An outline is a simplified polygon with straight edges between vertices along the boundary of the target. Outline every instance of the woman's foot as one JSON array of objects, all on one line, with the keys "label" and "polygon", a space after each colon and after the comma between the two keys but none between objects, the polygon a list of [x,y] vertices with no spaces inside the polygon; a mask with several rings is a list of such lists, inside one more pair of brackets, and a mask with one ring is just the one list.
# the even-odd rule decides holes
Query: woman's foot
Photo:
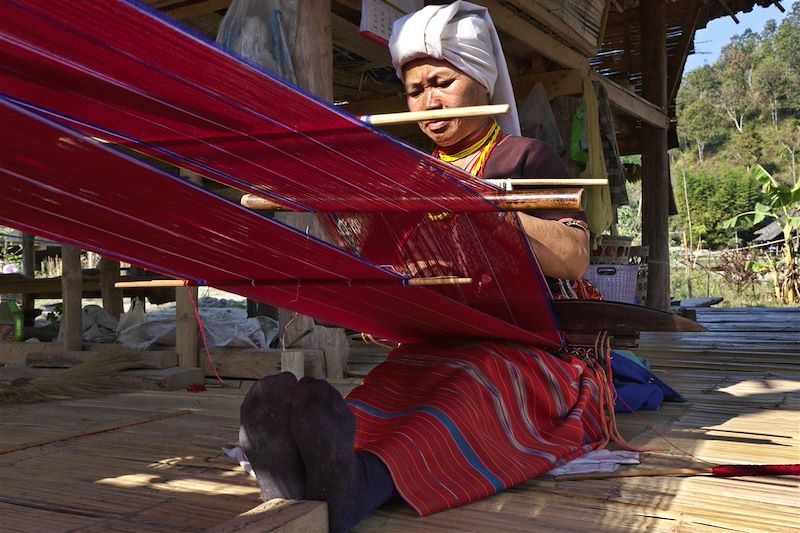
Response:
[{"label": "woman's foot", "polygon": [[354,446],[356,421],[338,391],[325,381],[308,378],[302,378],[294,391],[291,424],[292,433],[302,456],[306,472],[306,498],[310,500],[320,500],[328,503],[330,533],[339,533],[349,530],[375,509],[390,499],[394,493],[394,487],[387,469],[377,457],[368,453],[355,453]]},{"label": "woman's foot", "polygon": [[305,492],[306,473],[300,453],[293,439],[290,425],[293,394],[298,384],[295,376],[287,371],[280,374],[266,377],[255,383],[247,393],[240,410],[240,421],[239,444],[250,462],[255,473],[264,501],[276,498],[304,500]]}]

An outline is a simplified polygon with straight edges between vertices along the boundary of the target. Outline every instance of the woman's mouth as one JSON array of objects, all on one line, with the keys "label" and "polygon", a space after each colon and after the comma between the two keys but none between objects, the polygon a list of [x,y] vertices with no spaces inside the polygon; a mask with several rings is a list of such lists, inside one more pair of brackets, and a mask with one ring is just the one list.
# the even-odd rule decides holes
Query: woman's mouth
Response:
[{"label": "woman's mouth", "polygon": [[433,133],[441,133],[445,131],[448,127],[450,123],[450,120],[440,120],[436,121],[431,121],[426,123],[426,127]]}]

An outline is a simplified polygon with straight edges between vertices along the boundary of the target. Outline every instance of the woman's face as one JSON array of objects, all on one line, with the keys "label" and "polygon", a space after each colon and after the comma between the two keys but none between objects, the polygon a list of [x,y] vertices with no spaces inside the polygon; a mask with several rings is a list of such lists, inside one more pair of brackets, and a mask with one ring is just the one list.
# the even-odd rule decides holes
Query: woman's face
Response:
[{"label": "woman's face", "polygon": [[[447,62],[431,58],[421,58],[408,63],[403,67],[408,107],[410,111],[419,111],[481,105],[489,104],[488,91],[479,83]],[[433,140],[436,145],[443,147],[451,146],[482,129],[487,121],[487,117],[468,117],[452,119],[420,122],[420,127],[425,134]]]}]

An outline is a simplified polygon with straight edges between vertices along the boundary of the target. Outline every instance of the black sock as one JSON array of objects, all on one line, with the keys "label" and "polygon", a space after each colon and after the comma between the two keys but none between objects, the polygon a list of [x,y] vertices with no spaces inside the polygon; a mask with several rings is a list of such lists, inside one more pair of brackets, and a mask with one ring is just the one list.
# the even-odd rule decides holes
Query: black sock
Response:
[{"label": "black sock", "polygon": [[253,467],[264,501],[275,498],[294,499],[305,499],[305,471],[300,453],[293,440],[290,426],[293,392],[297,386],[296,377],[288,371],[280,374],[266,377],[255,383],[247,393],[240,410],[240,423],[239,444]]},{"label": "black sock", "polygon": [[306,470],[306,499],[327,501],[329,509],[329,529],[331,533],[340,533],[350,529],[377,508],[394,496],[394,487],[388,470],[377,456],[364,452],[356,453],[354,449],[355,419],[339,393],[325,381],[303,378],[295,389],[292,413],[292,433],[302,456]]}]

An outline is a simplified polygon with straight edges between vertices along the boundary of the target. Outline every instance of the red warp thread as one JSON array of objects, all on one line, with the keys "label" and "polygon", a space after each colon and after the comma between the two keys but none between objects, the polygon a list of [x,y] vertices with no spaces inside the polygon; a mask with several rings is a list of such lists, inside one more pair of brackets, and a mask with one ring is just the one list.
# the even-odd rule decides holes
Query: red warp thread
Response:
[{"label": "red warp thread", "polygon": [[[216,378],[217,378],[220,383],[224,384],[224,381],[217,372],[216,366],[209,349],[203,324],[199,312],[198,306],[192,294],[192,290],[188,290],[189,297],[192,304],[195,315],[198,325],[200,334],[207,356],[209,362]],[[188,287],[188,281],[184,284]]]},{"label": "red warp thread", "polygon": [[715,476],[725,477],[746,476],[788,475],[800,475],[800,464],[779,464],[775,465],[723,465],[712,468],[712,474]]}]

